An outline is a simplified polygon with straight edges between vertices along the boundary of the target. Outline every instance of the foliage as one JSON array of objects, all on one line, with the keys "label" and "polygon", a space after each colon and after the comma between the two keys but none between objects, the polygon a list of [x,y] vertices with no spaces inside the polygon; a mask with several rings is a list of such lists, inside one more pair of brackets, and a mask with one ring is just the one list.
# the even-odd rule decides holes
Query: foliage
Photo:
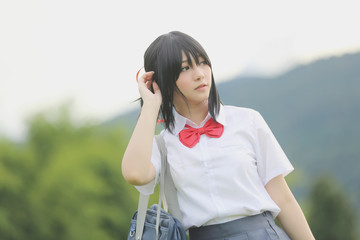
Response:
[{"label": "foliage", "polygon": [[310,199],[311,203],[311,206],[308,220],[314,235],[319,240],[336,240],[345,239],[352,240],[356,239],[356,213],[352,210],[354,209],[348,195],[340,188],[332,177],[326,176],[321,176],[315,183],[312,188]]},{"label": "foliage", "polygon": [[40,114],[32,118],[29,122],[29,133],[27,141],[21,144],[15,144],[4,139],[0,139],[0,239],[12,240],[85,239],[123,239],[127,234],[130,219],[137,207],[137,191],[123,180],[121,173],[121,159],[128,140],[125,136],[124,129],[117,127],[106,128],[85,124],[77,126],[70,120],[69,109],[64,108],[55,114]]}]

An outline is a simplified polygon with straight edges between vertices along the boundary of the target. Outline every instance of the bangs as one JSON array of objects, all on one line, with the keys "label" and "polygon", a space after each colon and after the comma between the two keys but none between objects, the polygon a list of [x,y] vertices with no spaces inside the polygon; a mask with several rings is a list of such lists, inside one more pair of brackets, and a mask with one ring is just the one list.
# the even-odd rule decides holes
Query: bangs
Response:
[{"label": "bangs", "polygon": [[[181,46],[181,51],[184,51],[185,54],[188,62],[191,67],[192,67],[194,63],[192,62],[191,55],[195,61],[196,66],[197,65],[201,63],[199,63],[199,58],[202,57],[210,67],[211,69],[211,63],[207,54],[201,45],[196,41],[190,37],[191,38],[186,38],[180,39],[179,43]],[[181,63],[179,67],[181,68]]]}]

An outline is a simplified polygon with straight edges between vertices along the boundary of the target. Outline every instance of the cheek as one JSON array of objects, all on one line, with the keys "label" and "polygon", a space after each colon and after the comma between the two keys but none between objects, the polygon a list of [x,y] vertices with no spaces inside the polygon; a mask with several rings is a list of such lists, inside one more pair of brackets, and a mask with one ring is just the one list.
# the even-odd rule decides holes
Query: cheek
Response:
[{"label": "cheek", "polygon": [[187,79],[183,77],[179,77],[176,83],[177,86],[180,90],[182,92],[186,91],[190,86],[190,82],[185,80]]},{"label": "cheek", "polygon": [[206,72],[207,76],[210,77],[211,80],[212,72],[212,71],[210,67],[209,66]]},{"label": "cheek", "polygon": [[212,79],[212,72],[210,68],[209,69],[206,73],[206,77],[208,80],[209,85],[211,85]]}]

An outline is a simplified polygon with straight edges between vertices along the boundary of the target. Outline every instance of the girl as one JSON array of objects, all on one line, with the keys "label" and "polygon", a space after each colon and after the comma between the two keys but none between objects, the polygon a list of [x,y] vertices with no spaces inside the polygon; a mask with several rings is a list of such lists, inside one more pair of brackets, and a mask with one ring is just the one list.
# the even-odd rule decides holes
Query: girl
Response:
[{"label": "girl", "polygon": [[[144,55],[144,63],[145,73],[138,79],[138,86],[141,97],[141,112],[132,136],[123,157],[122,166],[122,173],[127,182],[136,186],[138,190],[145,194],[152,194],[157,181],[161,166],[160,153],[154,139],[155,128],[159,113],[164,120],[164,130],[160,133],[165,140],[171,173],[177,190],[177,195],[183,219],[184,227],[189,230],[190,239],[262,239],[314,239],[301,209],[283,178],[294,169],[262,117],[257,111],[251,109],[222,105],[215,84],[210,60],[206,52],[196,40],[182,32],[170,32],[159,37],[149,46]],[[276,216],[284,231],[280,229],[274,222]]]}]

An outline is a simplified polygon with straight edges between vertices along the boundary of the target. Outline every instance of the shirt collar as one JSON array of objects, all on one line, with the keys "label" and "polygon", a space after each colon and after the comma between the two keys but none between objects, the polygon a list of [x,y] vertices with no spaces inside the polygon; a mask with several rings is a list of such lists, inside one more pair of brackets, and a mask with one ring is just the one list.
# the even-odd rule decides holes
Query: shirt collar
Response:
[{"label": "shirt collar", "polygon": [[[200,126],[199,126],[190,120],[186,118],[181,115],[173,108],[174,120],[175,120],[174,124],[173,133],[176,137],[182,129],[183,130],[186,124],[187,124],[192,127],[196,128],[198,127],[202,127],[211,117],[210,113],[209,112],[203,121]],[[226,118],[223,105],[221,103],[219,113],[216,118],[217,122],[225,126],[226,124]]]}]

